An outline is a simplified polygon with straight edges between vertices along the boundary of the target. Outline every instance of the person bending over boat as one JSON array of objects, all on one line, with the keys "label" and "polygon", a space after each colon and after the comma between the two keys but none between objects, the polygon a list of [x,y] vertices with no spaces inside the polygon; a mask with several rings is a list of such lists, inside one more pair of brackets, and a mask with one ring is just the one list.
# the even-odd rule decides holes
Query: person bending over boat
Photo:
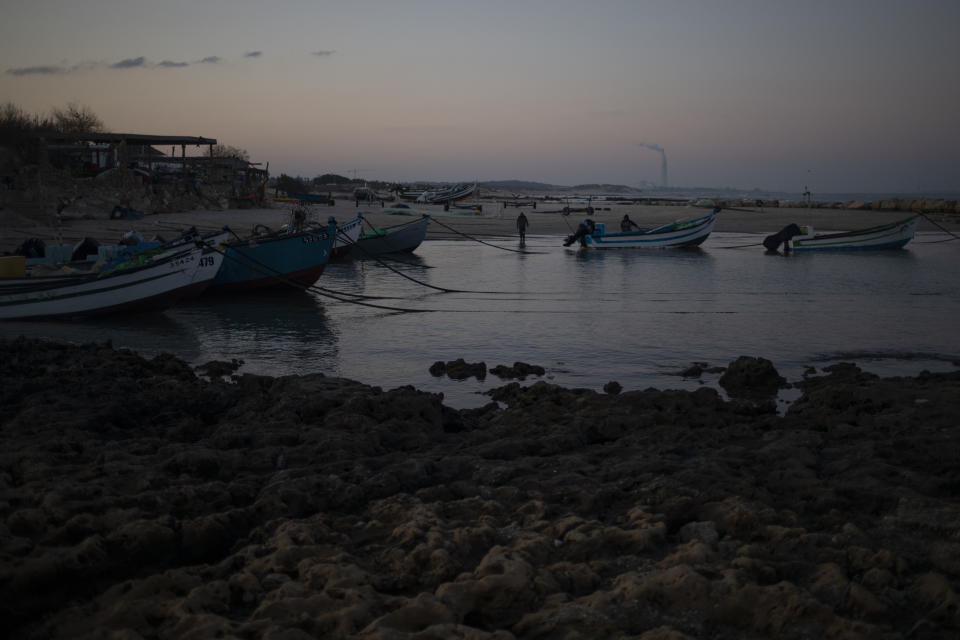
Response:
[{"label": "person bending over boat", "polygon": [[629,232],[633,228],[640,229],[639,225],[638,225],[629,218],[628,214],[624,214],[622,221],[621,219],[620,227],[622,232]]}]

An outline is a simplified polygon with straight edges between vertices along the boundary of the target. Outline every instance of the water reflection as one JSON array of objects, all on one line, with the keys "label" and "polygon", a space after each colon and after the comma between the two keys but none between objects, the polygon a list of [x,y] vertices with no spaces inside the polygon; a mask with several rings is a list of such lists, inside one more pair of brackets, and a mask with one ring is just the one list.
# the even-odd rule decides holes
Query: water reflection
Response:
[{"label": "water reflection", "polygon": [[191,361],[197,362],[215,359],[243,359],[246,365],[242,371],[273,375],[335,370],[339,353],[336,327],[328,318],[324,302],[305,292],[293,290],[247,292],[238,296],[218,296],[204,297],[167,312],[179,322],[194,328],[204,336],[196,351],[183,350],[182,356]]},{"label": "water reflection", "polygon": [[112,342],[115,347],[132,349],[148,357],[164,351],[172,353],[198,350],[200,343],[200,336],[194,328],[163,313],[136,313],[122,316],[109,316],[52,321],[28,321],[0,322],[0,336],[11,339],[21,336],[76,344]]},{"label": "water reflection", "polygon": [[[788,379],[797,379],[815,358],[851,355],[855,361],[881,360],[899,371],[917,362],[937,361],[948,367],[960,353],[956,319],[960,312],[959,256],[953,244],[908,245],[908,251],[794,254],[781,260],[757,250],[715,247],[713,234],[705,246],[685,251],[576,251],[559,247],[538,247],[534,236],[527,243],[539,252],[524,254],[464,241],[428,241],[402,262],[355,260],[329,265],[317,285],[370,303],[441,312],[401,314],[334,300],[318,292],[276,291],[201,299],[159,315],[62,323],[0,323],[0,336],[27,335],[76,342],[113,340],[115,344],[149,355],[163,349],[196,364],[214,359],[244,359],[243,372],[277,375],[314,372],[342,375],[385,388],[411,384],[428,391],[448,393],[448,401],[461,406],[484,400],[475,393],[503,383],[497,379],[457,381],[430,376],[428,367],[437,360],[483,361],[491,366],[522,361],[547,367],[547,379],[560,384],[598,389],[615,379],[626,388],[689,388],[715,384],[715,376],[687,380],[671,374],[697,361],[720,367],[742,355],[767,356]],[[718,244],[740,245],[750,239],[717,235]],[[924,354],[910,361],[894,354]],[[439,292],[436,287],[455,289],[458,293]]]}]

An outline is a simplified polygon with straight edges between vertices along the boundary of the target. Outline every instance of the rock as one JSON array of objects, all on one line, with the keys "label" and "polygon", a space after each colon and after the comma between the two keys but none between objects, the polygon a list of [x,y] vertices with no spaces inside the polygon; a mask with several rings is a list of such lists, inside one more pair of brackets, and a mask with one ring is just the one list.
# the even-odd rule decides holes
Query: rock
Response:
[{"label": "rock", "polygon": [[603,391],[608,394],[615,395],[619,394],[622,390],[622,386],[618,382],[614,381],[610,381],[603,386]]},{"label": "rock", "polygon": [[743,398],[775,396],[778,389],[786,385],[786,379],[780,376],[770,361],[761,357],[741,356],[729,365],[724,373],[719,379],[719,383],[731,397]]},{"label": "rock", "polygon": [[708,365],[707,363],[699,362],[694,362],[688,367],[677,373],[680,376],[686,378],[699,378],[706,369]]},{"label": "rock", "polygon": [[685,542],[693,540],[698,540],[710,546],[715,546],[719,540],[719,536],[715,523],[710,521],[705,522],[690,522],[683,526],[679,531],[680,539]]},{"label": "rock", "polygon": [[536,365],[532,365],[517,361],[511,368],[504,365],[498,365],[489,371],[503,379],[518,379],[525,380],[528,375],[532,375],[543,376],[546,372],[544,367]]},{"label": "rock", "polygon": [[458,360],[445,362],[439,361],[435,362],[430,368],[430,373],[435,376],[447,375],[449,378],[457,380],[464,380],[470,377],[475,377],[479,380],[485,379],[487,371],[485,362],[472,363],[468,363],[462,358],[456,359]]},{"label": "rock", "polygon": [[516,381],[492,391],[485,407],[454,411],[439,396],[403,386],[390,391],[325,376],[239,376],[231,383],[196,375],[194,368],[171,356],[148,359],[109,345],[63,345],[24,339],[0,341],[0,555],[0,601],[7,635],[18,638],[135,637],[334,638],[543,638],[642,637],[653,640],[711,637],[845,638],[952,637],[960,636],[956,489],[960,372],[883,379],[841,362],[797,384],[802,395],[785,415],[757,411],[755,400],[724,400],[715,389],[603,392]]},{"label": "rock", "polygon": [[196,367],[201,372],[211,378],[220,378],[234,374],[244,363],[243,360],[233,359],[229,362],[223,361],[211,361]]}]

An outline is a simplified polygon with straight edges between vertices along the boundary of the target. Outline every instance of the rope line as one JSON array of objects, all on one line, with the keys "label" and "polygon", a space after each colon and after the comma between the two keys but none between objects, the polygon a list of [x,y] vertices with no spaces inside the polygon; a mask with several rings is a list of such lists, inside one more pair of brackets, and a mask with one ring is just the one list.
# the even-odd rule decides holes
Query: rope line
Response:
[{"label": "rope line", "polygon": [[[924,213],[920,213],[919,215],[932,224],[948,234],[952,236],[952,240],[960,239],[960,236],[958,236],[951,231],[930,218]],[[943,241],[937,241],[940,242],[945,242]]]},{"label": "rope line", "polygon": [[750,244],[736,245],[732,246],[714,247],[721,249],[736,249],[748,247],[762,246],[762,243],[752,243]]},{"label": "rope line", "polygon": [[372,259],[382,266],[400,276],[420,285],[439,291],[451,293],[470,293],[472,292],[446,288],[433,285],[424,282],[405,274],[380,260],[377,256],[371,254],[361,247],[358,242],[352,240],[345,234],[338,230],[338,237],[348,245],[363,252],[367,257]]},{"label": "rope line", "polygon": [[[482,294],[521,295],[526,292],[490,291],[464,290],[447,288],[434,285],[418,280],[400,271],[381,261],[379,257],[370,254],[363,249],[357,242],[353,241],[344,234],[338,231],[338,234],[344,242],[365,253],[367,257],[372,259],[382,266],[402,277],[415,283],[445,293]],[[432,223],[437,220],[431,218]]]},{"label": "rope line", "polygon": [[402,308],[385,305],[381,305],[340,297],[347,294],[329,293],[327,290],[310,285],[306,285],[286,277],[278,271],[233,247],[235,253],[239,255],[240,259],[217,247],[210,246],[214,250],[223,255],[225,259],[230,259],[243,266],[262,275],[271,277],[283,283],[298,289],[343,302],[385,310],[408,313],[436,311],[431,309],[412,309]]},{"label": "rope line", "polygon": [[455,233],[473,241],[501,250],[524,254],[541,254],[546,252],[533,252],[524,250],[520,250],[503,247],[489,243],[469,235],[442,223],[432,217],[431,220],[441,226]]}]

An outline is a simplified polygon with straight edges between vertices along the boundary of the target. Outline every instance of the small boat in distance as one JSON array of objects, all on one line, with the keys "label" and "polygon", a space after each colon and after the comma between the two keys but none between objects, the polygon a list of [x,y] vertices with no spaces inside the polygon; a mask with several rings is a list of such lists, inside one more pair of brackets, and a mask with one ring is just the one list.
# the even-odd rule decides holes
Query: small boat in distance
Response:
[{"label": "small boat in distance", "polygon": [[635,248],[648,249],[681,248],[696,247],[704,242],[710,234],[714,226],[719,208],[715,208],[713,212],[705,216],[691,219],[677,221],[656,227],[622,232],[606,233],[604,223],[594,223],[590,218],[580,223],[576,232],[565,239],[564,246],[569,246],[579,241],[582,248],[611,249]]},{"label": "small boat in distance", "polygon": [[901,249],[914,237],[919,216],[915,215],[908,218],[869,228],[844,232],[818,233],[810,226],[789,225],[776,234],[767,236],[762,243],[768,251],[776,252],[782,243],[785,252],[796,251],[837,251]]},{"label": "small boat in distance", "polygon": [[402,189],[397,193],[401,199],[430,204],[440,204],[457,201],[465,198],[473,194],[477,191],[477,184],[463,183],[443,188],[412,190]]},{"label": "small boat in distance", "polygon": [[385,228],[377,228],[362,234],[357,241],[355,249],[351,255],[358,258],[371,257],[391,253],[413,252],[425,239],[430,218],[425,214],[417,219],[397,225]]}]

